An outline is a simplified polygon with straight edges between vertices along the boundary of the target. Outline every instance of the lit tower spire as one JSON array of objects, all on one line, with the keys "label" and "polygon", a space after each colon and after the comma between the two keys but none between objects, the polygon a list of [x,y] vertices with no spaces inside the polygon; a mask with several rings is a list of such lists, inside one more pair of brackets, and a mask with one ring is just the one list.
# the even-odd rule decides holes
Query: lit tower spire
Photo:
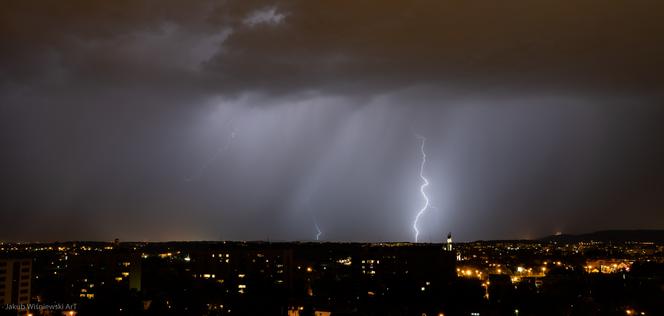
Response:
[{"label": "lit tower spire", "polygon": [[448,251],[452,251],[452,246],[453,244],[451,231],[449,234],[448,232],[447,239],[446,250]]}]

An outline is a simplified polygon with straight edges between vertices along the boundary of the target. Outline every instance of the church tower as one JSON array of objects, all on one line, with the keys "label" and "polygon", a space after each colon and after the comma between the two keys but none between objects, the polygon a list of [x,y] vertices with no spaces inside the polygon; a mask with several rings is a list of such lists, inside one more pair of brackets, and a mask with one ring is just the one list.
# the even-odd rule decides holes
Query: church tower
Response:
[{"label": "church tower", "polygon": [[452,237],[451,233],[452,232],[448,233],[447,238],[446,250],[448,251],[452,251]]}]

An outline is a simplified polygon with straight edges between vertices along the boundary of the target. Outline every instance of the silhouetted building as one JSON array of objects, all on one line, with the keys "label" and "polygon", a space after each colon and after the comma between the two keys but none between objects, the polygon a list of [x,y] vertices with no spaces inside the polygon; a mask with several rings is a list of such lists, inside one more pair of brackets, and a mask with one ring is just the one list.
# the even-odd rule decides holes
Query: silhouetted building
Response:
[{"label": "silhouetted building", "polygon": [[[457,243],[452,247],[451,233],[448,242],[435,244],[391,243],[265,243],[261,242],[121,243],[118,248],[107,242],[36,244],[19,244],[5,247],[0,273],[1,302],[17,304],[10,310],[0,310],[0,315],[16,316],[20,304],[33,303],[57,307],[48,315],[67,315],[72,310],[81,315],[158,315],[162,316],[203,315],[265,315],[296,316],[361,315],[401,316],[406,315],[515,315],[518,309],[520,315],[586,315],[599,314],[600,309],[640,315],[664,315],[664,309],[661,305],[664,247],[637,243],[611,244],[587,243],[569,244],[523,241]],[[76,306],[58,306],[62,301]],[[659,249],[651,254],[642,250]],[[15,259],[29,255],[32,259]],[[47,315],[31,310],[34,315]],[[615,254],[607,258],[608,250]]]},{"label": "silhouetted building", "polygon": [[31,272],[32,268],[32,263],[31,259],[0,259],[0,301],[4,304],[26,304],[30,303]]}]

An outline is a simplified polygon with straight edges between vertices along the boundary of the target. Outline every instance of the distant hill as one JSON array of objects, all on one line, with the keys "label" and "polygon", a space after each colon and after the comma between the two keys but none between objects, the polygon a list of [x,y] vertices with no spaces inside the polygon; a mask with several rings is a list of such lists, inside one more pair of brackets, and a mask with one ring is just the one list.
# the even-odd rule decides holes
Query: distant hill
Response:
[{"label": "distant hill", "polygon": [[605,230],[591,233],[575,235],[566,234],[549,236],[539,239],[545,241],[570,242],[569,243],[586,241],[621,242],[629,241],[640,242],[649,242],[664,243],[664,230]]}]

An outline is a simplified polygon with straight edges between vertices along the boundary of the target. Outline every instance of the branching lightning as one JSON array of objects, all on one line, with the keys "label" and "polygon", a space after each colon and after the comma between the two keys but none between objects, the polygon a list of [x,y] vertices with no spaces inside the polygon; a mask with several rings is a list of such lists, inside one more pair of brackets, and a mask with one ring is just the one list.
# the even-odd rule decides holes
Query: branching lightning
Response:
[{"label": "branching lightning", "polygon": [[316,235],[315,237],[316,241],[319,241],[322,234],[322,230],[321,230],[316,217],[313,213],[311,214],[314,226],[316,230]]},{"label": "branching lightning", "polygon": [[413,228],[415,232],[415,242],[418,242],[418,238],[420,232],[418,228],[418,222],[420,218],[429,207],[429,199],[425,191],[429,184],[428,179],[424,175],[424,169],[426,162],[426,156],[425,147],[426,137],[419,135],[415,135],[421,142],[420,151],[421,149],[422,158],[419,175],[422,181],[420,188],[420,192],[425,202],[423,206],[418,212],[414,220],[413,224]]},{"label": "branching lightning", "polygon": [[316,237],[316,241],[319,241],[320,239],[321,234],[322,236],[322,232],[317,222],[315,221],[314,220],[314,224],[317,231]]}]

